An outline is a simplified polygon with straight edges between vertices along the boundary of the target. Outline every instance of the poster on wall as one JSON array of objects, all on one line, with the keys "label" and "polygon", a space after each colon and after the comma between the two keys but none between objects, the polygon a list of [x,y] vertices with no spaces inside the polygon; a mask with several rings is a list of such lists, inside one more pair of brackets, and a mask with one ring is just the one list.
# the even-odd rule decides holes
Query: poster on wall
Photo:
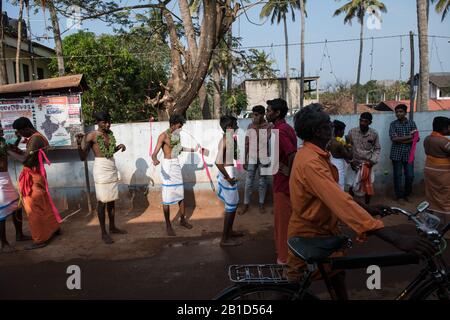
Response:
[{"label": "poster on wall", "polygon": [[17,138],[15,131],[12,126],[15,120],[21,117],[25,117],[29,118],[33,125],[36,125],[36,121],[33,110],[34,108],[34,104],[32,101],[25,99],[10,99],[6,100],[0,100],[0,118],[1,124],[4,130],[4,137],[8,144],[9,143],[14,144]]},{"label": "poster on wall", "polygon": [[35,128],[45,136],[52,147],[73,147],[75,144],[75,135],[83,130],[81,120],[81,95],[72,95],[68,96],[62,96],[40,97],[28,99],[0,100],[0,118],[5,129],[5,137],[9,143],[13,143],[16,139],[12,124],[15,119],[24,116],[30,118]]}]

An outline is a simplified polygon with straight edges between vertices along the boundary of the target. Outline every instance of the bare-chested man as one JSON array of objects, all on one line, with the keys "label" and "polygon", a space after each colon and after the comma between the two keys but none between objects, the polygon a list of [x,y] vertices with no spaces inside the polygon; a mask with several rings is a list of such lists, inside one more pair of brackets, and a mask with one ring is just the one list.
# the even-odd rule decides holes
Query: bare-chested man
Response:
[{"label": "bare-chested man", "polygon": [[[7,145],[4,136],[3,128],[0,123],[0,238],[1,242],[0,253],[5,253],[14,251],[12,247],[9,244],[6,237],[6,220],[11,214],[16,232],[16,241],[26,241],[31,240],[31,237],[23,234],[22,229],[22,210],[18,207],[19,195],[14,187],[12,180],[8,172],[8,154]],[[18,137],[16,147],[22,138]]]},{"label": "bare-chested man", "polygon": [[110,233],[119,234],[127,234],[125,230],[118,229],[115,224],[115,200],[119,200],[118,184],[119,180],[118,171],[115,164],[114,154],[120,150],[123,152],[127,149],[123,144],[116,145],[116,141],[112,131],[110,129],[111,123],[111,119],[109,114],[105,112],[98,112],[93,115],[98,127],[97,131],[90,132],[86,137],[82,147],[82,143],[84,135],[80,133],[77,136],[78,152],[82,161],[86,159],[91,148],[95,157],[93,172],[95,186],[96,196],[98,203],[97,207],[102,239],[107,244],[111,244],[114,242],[106,230],[105,221],[105,205],[108,212]]},{"label": "bare-chested man", "polygon": [[[186,121],[182,115],[172,115],[169,120],[170,127],[159,135],[156,147],[152,155],[153,164],[156,166],[160,164],[160,162],[157,158],[158,153],[162,148],[164,156],[161,162],[161,177],[163,183],[162,188],[162,201],[167,233],[168,236],[174,236],[176,235],[172,227],[170,219],[170,205],[179,203],[180,217],[180,225],[188,229],[192,229],[192,225],[188,223],[185,214],[184,191],[183,181],[181,167],[178,158],[179,154],[183,151],[188,152],[196,152],[196,149],[181,147],[180,131]],[[198,151],[199,146],[196,146]]]},{"label": "bare-chested man", "polygon": [[224,202],[225,210],[224,224],[222,238],[220,244],[222,246],[234,246],[241,245],[243,242],[232,238],[235,237],[243,236],[243,233],[239,232],[233,232],[233,225],[239,200],[239,196],[235,169],[233,161],[238,159],[238,152],[237,143],[233,136],[236,129],[238,129],[237,120],[235,117],[229,115],[225,115],[220,118],[220,125],[223,131],[223,136],[219,143],[216,161],[216,166],[220,172],[218,176],[218,197]]}]

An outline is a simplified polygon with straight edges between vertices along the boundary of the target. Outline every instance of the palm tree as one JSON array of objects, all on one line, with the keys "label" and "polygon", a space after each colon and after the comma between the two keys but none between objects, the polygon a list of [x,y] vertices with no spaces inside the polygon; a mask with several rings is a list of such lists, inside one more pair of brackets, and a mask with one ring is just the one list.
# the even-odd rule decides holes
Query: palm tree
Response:
[{"label": "palm tree", "polygon": [[300,108],[302,108],[304,104],[304,64],[305,60],[304,47],[305,22],[306,13],[305,10],[306,0],[299,0],[299,4],[301,15],[301,66],[300,70],[301,74],[300,85]]},{"label": "palm tree", "polygon": [[428,109],[429,91],[429,67],[428,44],[428,16],[429,0],[417,0],[417,16],[418,22],[419,44],[419,64],[420,62],[419,71],[419,92],[417,106],[418,111],[424,111]]},{"label": "palm tree", "polygon": [[292,20],[295,21],[295,15],[294,10],[300,6],[298,0],[289,0],[285,1],[273,0],[269,0],[263,7],[260,13],[260,18],[268,17],[271,16],[271,25],[276,21],[278,25],[283,20],[285,43],[285,60],[287,87],[286,85],[287,102],[292,114],[292,105],[290,89],[289,56],[289,52],[288,48],[289,44],[288,40],[287,21],[287,15],[290,9],[292,16]]},{"label": "palm tree", "polygon": [[16,58],[16,83],[20,83],[20,55],[22,39],[22,20],[23,12],[24,2],[25,1],[21,0],[19,2],[19,13],[18,22],[17,37]]},{"label": "palm tree", "polygon": [[436,4],[435,9],[437,13],[442,13],[442,16],[441,21],[443,21],[450,10],[450,0],[431,0],[434,4],[436,1]]},{"label": "palm tree", "polygon": [[60,30],[59,21],[57,16],[57,12],[53,0],[49,0],[45,1],[41,0],[41,5],[44,11],[46,3],[50,11],[53,33],[54,34],[55,50],[57,59],[58,71],[59,76],[63,76],[65,74],[65,70],[63,54],[62,42]]},{"label": "palm tree", "polygon": [[8,83],[6,67],[5,55],[4,42],[4,31],[5,29],[3,17],[3,2],[4,1],[0,0],[0,85],[3,85]]},{"label": "palm tree", "polygon": [[357,114],[357,102],[358,94],[360,83],[360,79],[362,62],[363,46],[364,22],[365,15],[366,11],[369,7],[374,7],[385,13],[387,10],[386,6],[380,1],[376,0],[354,0],[350,1],[335,11],[333,16],[337,16],[341,14],[345,13],[344,24],[349,23],[351,26],[352,19],[357,18],[360,25],[360,45],[358,66],[357,73],[357,78],[355,90],[354,107],[354,113]]}]

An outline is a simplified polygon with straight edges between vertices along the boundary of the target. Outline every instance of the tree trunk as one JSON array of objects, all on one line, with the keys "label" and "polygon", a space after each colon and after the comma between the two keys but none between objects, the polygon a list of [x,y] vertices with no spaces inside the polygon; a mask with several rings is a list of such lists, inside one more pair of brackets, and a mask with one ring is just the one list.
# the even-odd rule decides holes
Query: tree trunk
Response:
[{"label": "tree trunk", "polygon": [[305,6],[304,0],[300,0],[301,22],[301,66],[300,70],[301,74],[300,85],[300,108],[303,108],[304,104],[304,84],[305,64],[305,49],[304,45],[305,27],[305,9],[304,4]]},{"label": "tree trunk", "polygon": [[427,8],[427,4],[428,0],[417,0],[417,14],[418,22],[419,44],[419,59],[420,63],[419,70],[419,95],[417,103],[417,111],[424,111],[428,110],[429,90],[429,68],[428,45],[428,29]]},{"label": "tree trunk", "polygon": [[360,44],[359,57],[357,73],[357,78],[355,91],[354,110],[354,114],[357,114],[358,97],[359,93],[360,81],[361,69],[362,65],[363,45],[364,22],[364,18],[363,16],[360,23],[361,27],[360,34]]},{"label": "tree trunk", "polygon": [[212,72],[213,78],[214,98],[214,118],[219,119],[220,117],[223,113],[221,103],[221,78],[220,73],[217,67],[214,67]]},{"label": "tree trunk", "polygon": [[65,74],[65,70],[63,52],[61,36],[59,22],[57,15],[56,9],[54,6],[53,1],[47,1],[48,7],[51,15],[51,19],[54,37],[55,45],[56,56],[57,58],[58,72],[59,76],[63,76]]},{"label": "tree trunk", "polygon": [[227,92],[230,96],[231,95],[232,91],[232,76],[233,72],[232,55],[232,28],[231,26],[228,32],[227,36],[228,56],[227,75]]},{"label": "tree trunk", "polygon": [[23,0],[20,0],[19,5],[18,29],[17,32],[18,32],[17,37],[16,59],[16,83],[20,83],[20,56],[22,37],[22,24],[23,8],[23,4],[24,6]]},{"label": "tree trunk", "polygon": [[290,81],[289,60],[289,48],[287,24],[286,18],[284,15],[283,20],[284,27],[285,43],[285,61],[286,67],[285,65],[286,75],[286,83],[287,81],[286,87],[286,91],[288,107],[292,115],[292,109],[293,109],[291,97],[290,85]]},{"label": "tree trunk", "polygon": [[205,119],[211,119],[212,117],[208,99],[208,96],[205,84],[201,84],[203,85],[200,87],[198,95],[199,99],[199,104],[202,111],[202,118]]},{"label": "tree trunk", "polygon": [[4,31],[5,27],[4,24],[6,23],[3,18],[3,2],[4,1],[0,0],[0,85],[3,85],[8,83],[7,75],[6,62],[5,58],[4,41]]}]

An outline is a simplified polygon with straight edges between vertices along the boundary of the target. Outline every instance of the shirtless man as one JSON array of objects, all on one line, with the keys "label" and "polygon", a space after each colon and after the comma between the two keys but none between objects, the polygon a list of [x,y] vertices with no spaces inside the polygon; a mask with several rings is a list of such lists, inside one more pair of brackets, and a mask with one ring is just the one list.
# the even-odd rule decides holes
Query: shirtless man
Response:
[{"label": "shirtless man", "polygon": [[[162,199],[163,209],[166,225],[166,231],[168,236],[176,236],[171,224],[170,217],[170,205],[178,203],[180,212],[180,225],[188,229],[192,229],[192,225],[188,223],[185,215],[184,188],[181,167],[178,157],[181,152],[196,152],[201,147],[193,148],[186,148],[181,146],[180,131],[186,121],[182,115],[172,115],[169,120],[169,128],[160,134],[154,151],[152,155],[153,165],[157,166],[161,163],[161,178],[163,182],[162,189]],[[162,148],[164,156],[161,162],[156,157]]]},{"label": "shirtless man", "polygon": [[[22,229],[22,210],[18,206],[19,196],[14,186],[8,171],[8,158],[7,147],[2,126],[0,125],[0,240],[1,242],[0,253],[5,253],[15,251],[10,246],[6,238],[6,220],[11,214],[16,232],[16,241],[26,241],[31,240],[31,237],[23,234]],[[21,138],[18,136],[15,146],[19,144]]]},{"label": "shirtless man", "polygon": [[96,112],[94,116],[99,129],[89,133],[84,140],[84,145],[82,146],[84,135],[81,133],[77,135],[77,142],[80,159],[84,162],[92,148],[95,158],[93,172],[96,195],[98,203],[97,208],[101,231],[102,240],[107,244],[111,244],[114,242],[107,232],[105,224],[105,205],[108,212],[109,222],[109,232],[115,234],[127,234],[125,230],[118,229],[115,224],[115,201],[119,199],[118,186],[119,178],[114,158],[114,154],[120,150],[123,152],[127,149],[123,144],[116,145],[116,141],[110,128],[111,124],[111,119],[109,114],[105,112]]},{"label": "shirtless man", "polygon": [[219,171],[218,182],[218,196],[223,203],[224,201],[225,211],[223,232],[220,246],[237,246],[242,244],[242,242],[232,238],[243,236],[243,233],[239,232],[233,232],[233,225],[239,200],[239,195],[237,185],[236,174],[233,161],[238,159],[238,154],[237,143],[233,136],[234,132],[238,129],[237,120],[234,116],[225,115],[220,118],[220,125],[223,131],[223,136],[219,143],[218,149],[218,153],[216,161],[216,165]]}]

